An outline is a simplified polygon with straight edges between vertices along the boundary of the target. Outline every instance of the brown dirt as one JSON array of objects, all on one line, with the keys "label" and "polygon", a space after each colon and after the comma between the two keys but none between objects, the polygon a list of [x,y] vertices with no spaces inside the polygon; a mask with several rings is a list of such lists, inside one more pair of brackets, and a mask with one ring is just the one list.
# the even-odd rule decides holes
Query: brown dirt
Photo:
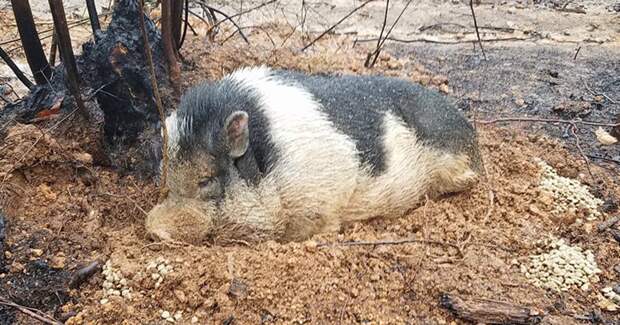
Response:
[{"label": "brown dirt", "polygon": [[[264,323],[359,323],[384,324],[461,322],[439,307],[439,296],[444,292],[516,303],[539,308],[565,324],[576,323],[571,314],[583,315],[596,310],[598,290],[619,276],[612,270],[620,261],[620,247],[608,233],[598,234],[595,225],[602,220],[576,225],[570,216],[553,216],[537,190],[539,170],[532,158],[544,158],[562,174],[589,182],[583,159],[542,135],[526,134],[517,128],[506,129],[477,125],[489,179],[468,192],[429,202],[401,219],[360,222],[336,234],[323,234],[307,242],[282,244],[270,241],[249,248],[242,243],[224,246],[198,247],[172,243],[153,243],[145,237],[143,222],[158,193],[154,182],[92,165],[78,131],[69,132],[67,126],[44,131],[34,126],[17,125],[0,145],[0,194],[7,217],[6,266],[0,278],[0,293],[22,304],[31,304],[33,297],[42,301],[34,306],[67,320],[68,324],[165,324],[160,311],[183,311],[183,325],[196,315],[201,323],[249,324]],[[339,71],[371,73],[361,65],[368,49],[348,46],[343,37],[328,37],[305,55],[294,50],[303,40],[286,37],[290,30],[267,26],[262,35],[253,35],[250,47],[233,38],[221,46],[207,46],[193,37],[183,53],[190,64],[184,73],[185,87],[207,78],[217,78],[239,65],[260,63],[309,71]],[[530,285],[517,267],[535,248],[535,241],[554,235],[593,251],[603,273],[591,291],[548,292]],[[132,300],[114,298],[101,306],[103,277],[98,273],[79,289],[67,292],[63,284],[73,270],[94,259],[108,260],[125,275],[133,292]],[[448,91],[446,78],[431,75],[422,67],[407,60],[383,56],[374,72],[400,76]],[[616,171],[593,166],[594,176],[601,180],[600,193],[606,199],[620,195]],[[161,256],[169,260],[174,270],[157,288],[145,265]],[[414,236],[427,243],[345,247],[334,243],[349,241],[395,240]],[[31,287],[42,272],[48,280],[40,291],[27,293],[23,288]],[[30,324],[34,321],[17,313],[17,323]],[[618,314],[604,312],[601,317],[612,319]]]}]

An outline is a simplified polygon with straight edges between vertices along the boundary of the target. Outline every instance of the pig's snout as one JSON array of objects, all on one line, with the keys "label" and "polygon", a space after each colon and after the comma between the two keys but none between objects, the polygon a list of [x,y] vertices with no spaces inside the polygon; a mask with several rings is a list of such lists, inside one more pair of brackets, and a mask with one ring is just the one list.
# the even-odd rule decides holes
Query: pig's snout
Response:
[{"label": "pig's snout", "polygon": [[146,229],[149,236],[156,240],[169,241],[169,240],[186,242],[198,245],[203,243],[207,239],[213,228],[213,211],[200,202],[194,202],[191,200],[179,200],[169,199],[152,208],[146,219]]}]

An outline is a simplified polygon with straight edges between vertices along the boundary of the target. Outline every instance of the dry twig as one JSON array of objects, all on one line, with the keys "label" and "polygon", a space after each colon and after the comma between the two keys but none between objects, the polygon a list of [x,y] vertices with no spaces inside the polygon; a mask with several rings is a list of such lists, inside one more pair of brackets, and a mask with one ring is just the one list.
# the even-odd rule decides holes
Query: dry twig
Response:
[{"label": "dry twig", "polygon": [[405,239],[393,240],[366,241],[351,241],[331,243],[321,243],[316,246],[320,248],[324,247],[355,246],[370,246],[393,245],[399,245],[413,243],[429,244],[434,245],[448,246],[457,249],[460,253],[460,247],[455,244],[441,241],[420,239],[410,238]]},{"label": "dry twig", "polygon": [[[385,11],[384,17],[381,29],[377,43],[375,51],[371,53],[369,53],[364,64],[364,66],[368,68],[374,66],[379,55],[382,42],[383,34],[385,30],[386,24],[387,26],[387,21],[389,9],[389,0],[386,0]],[[371,58],[373,58],[372,63],[370,61]]]},{"label": "dry twig", "polygon": [[[386,41],[390,36],[389,36],[394,28],[401,18],[412,2],[412,0],[409,0],[405,5],[391,26],[388,30],[383,40],[381,40],[381,36],[379,37],[379,41],[377,49],[369,56],[374,56],[372,63],[371,62],[370,67],[374,66],[379,56],[381,50]],[[386,14],[387,16],[387,12],[386,10]]]},{"label": "dry twig", "polygon": [[334,29],[344,21],[348,18],[371,2],[376,0],[367,0],[357,7],[355,8],[337,22],[322,33],[308,44],[301,49],[302,53],[304,51],[314,44],[323,37]]},{"label": "dry twig", "polygon": [[[166,187],[168,163],[168,135],[165,120],[165,114],[156,78],[152,55],[145,26],[145,15],[141,15],[140,23],[140,27],[145,50],[145,55],[147,59],[151,84],[156,104],[160,119],[162,132],[162,168],[159,201],[163,200],[167,194]],[[142,12],[144,11],[144,0],[140,0],[141,4]]]},{"label": "dry twig", "polygon": [[475,29],[479,45],[483,55],[483,57],[485,61],[487,60],[486,55],[486,54],[483,47],[481,38],[479,32],[477,21],[473,5],[473,0],[470,0],[470,3],[469,3],[473,19]]},{"label": "dry twig", "polygon": [[25,314],[45,324],[62,325],[62,323],[47,315],[41,311],[37,309],[32,308],[23,306],[15,303],[3,297],[0,297],[0,304],[7,306],[12,307]]}]

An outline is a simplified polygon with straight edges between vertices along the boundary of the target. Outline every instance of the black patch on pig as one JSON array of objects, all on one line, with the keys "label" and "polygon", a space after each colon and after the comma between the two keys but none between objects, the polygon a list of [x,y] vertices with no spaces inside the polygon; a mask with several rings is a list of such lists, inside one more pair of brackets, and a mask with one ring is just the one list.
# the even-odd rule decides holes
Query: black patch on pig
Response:
[{"label": "black patch on pig", "polygon": [[[224,79],[216,83],[205,83],[190,89],[183,95],[177,114],[179,125],[179,154],[181,159],[193,160],[193,154],[201,151],[207,152],[216,158],[216,175],[223,187],[229,180],[229,169],[235,165],[239,170],[240,176],[247,181],[255,182],[272,169],[278,156],[277,150],[269,134],[270,127],[267,117],[260,111],[258,95],[251,89],[241,86],[235,81]],[[250,144],[246,153],[234,162],[229,156],[225,141],[223,129],[226,118],[235,111],[244,111],[248,113],[249,119]],[[183,119],[191,119],[191,127],[184,127]]]},{"label": "black patch on pig", "polygon": [[435,91],[401,79],[379,76],[325,75],[308,75],[296,72],[279,70],[274,72],[278,77],[301,86],[313,95],[338,130],[353,139],[359,152],[361,162],[370,168],[372,175],[377,176],[386,169],[385,150],[383,146],[384,118],[386,112],[390,112],[401,119],[416,132],[419,140],[435,148],[458,154],[466,150],[475,151],[475,133],[473,128],[446,97]]}]

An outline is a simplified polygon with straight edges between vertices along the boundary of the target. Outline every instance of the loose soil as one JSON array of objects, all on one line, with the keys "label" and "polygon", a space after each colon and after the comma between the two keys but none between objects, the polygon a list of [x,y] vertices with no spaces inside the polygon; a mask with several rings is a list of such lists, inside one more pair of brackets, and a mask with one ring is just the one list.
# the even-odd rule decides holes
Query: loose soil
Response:
[{"label": "loose soil", "polygon": [[[542,158],[562,174],[592,186],[593,192],[604,200],[604,220],[614,216],[620,189],[616,163],[592,164],[593,181],[582,156],[552,128],[520,123],[507,126],[476,123],[488,177],[470,191],[428,202],[403,218],[356,223],[337,234],[323,234],[301,243],[265,242],[251,247],[242,242],[217,243],[207,248],[174,243],[154,243],[144,236],[144,214],[154,205],[158,192],[156,181],[93,165],[76,122],[70,119],[43,125],[15,125],[0,145],[0,202],[6,216],[6,237],[0,262],[0,296],[25,306],[39,309],[69,324],[166,324],[161,312],[182,312],[181,324],[189,324],[194,316],[199,324],[283,324],[298,323],[431,324],[464,323],[438,305],[442,293],[510,302],[542,310],[548,324],[579,324],[579,318],[618,321],[618,312],[600,311],[600,288],[615,284],[620,277],[620,246],[609,231],[598,233],[597,226],[603,219],[576,223],[579,215],[551,213],[553,206],[537,188],[541,171],[533,159]],[[498,77],[497,89],[487,85],[481,97],[477,84],[485,75],[471,73],[483,66],[478,53],[458,47],[390,45],[373,70],[362,67],[372,43],[353,44],[353,36],[328,35],[305,53],[297,51],[310,40],[287,25],[266,24],[247,33],[252,42],[249,46],[235,36],[221,45],[206,42],[202,37],[190,37],[184,47],[184,89],[205,79],[216,79],[240,65],[264,64],[313,72],[381,73],[406,78],[450,94],[471,119],[491,118],[499,112],[561,118],[551,110],[521,111],[510,105],[521,95],[530,108],[528,96],[538,89],[545,103],[560,103],[566,93],[540,90],[534,82],[528,85],[518,74],[507,80],[501,72],[519,71],[501,66],[522,63],[524,57],[490,46],[486,74]],[[566,292],[545,291],[530,284],[518,269],[537,249],[538,240],[556,236],[594,252],[601,273],[589,292],[574,288]],[[122,272],[132,292],[131,299],[104,296],[102,275],[98,272],[78,289],[66,289],[72,273],[93,260],[110,261],[113,268]],[[597,65],[591,56],[589,66],[552,65],[562,76],[571,76],[571,69],[581,69],[592,79],[597,72],[608,82],[613,82],[618,50],[614,47],[602,49],[613,56],[600,55],[603,64]],[[32,324],[36,321],[12,308],[0,304],[0,323]],[[146,265],[163,257],[174,269],[157,285]],[[392,241],[413,237],[420,241],[395,245],[344,246],[337,244],[348,241]],[[591,128],[582,129],[583,143],[597,155],[617,151],[617,145],[604,149],[587,133]],[[592,118],[610,119],[617,107],[602,99]],[[513,80],[520,94],[507,98],[501,96]],[[604,88],[602,83],[595,88],[619,99],[618,88]],[[572,87],[579,83],[576,77],[560,87]],[[597,100],[588,97],[569,107]],[[549,66],[553,52],[544,55]],[[523,45],[520,53],[532,53]]]}]

